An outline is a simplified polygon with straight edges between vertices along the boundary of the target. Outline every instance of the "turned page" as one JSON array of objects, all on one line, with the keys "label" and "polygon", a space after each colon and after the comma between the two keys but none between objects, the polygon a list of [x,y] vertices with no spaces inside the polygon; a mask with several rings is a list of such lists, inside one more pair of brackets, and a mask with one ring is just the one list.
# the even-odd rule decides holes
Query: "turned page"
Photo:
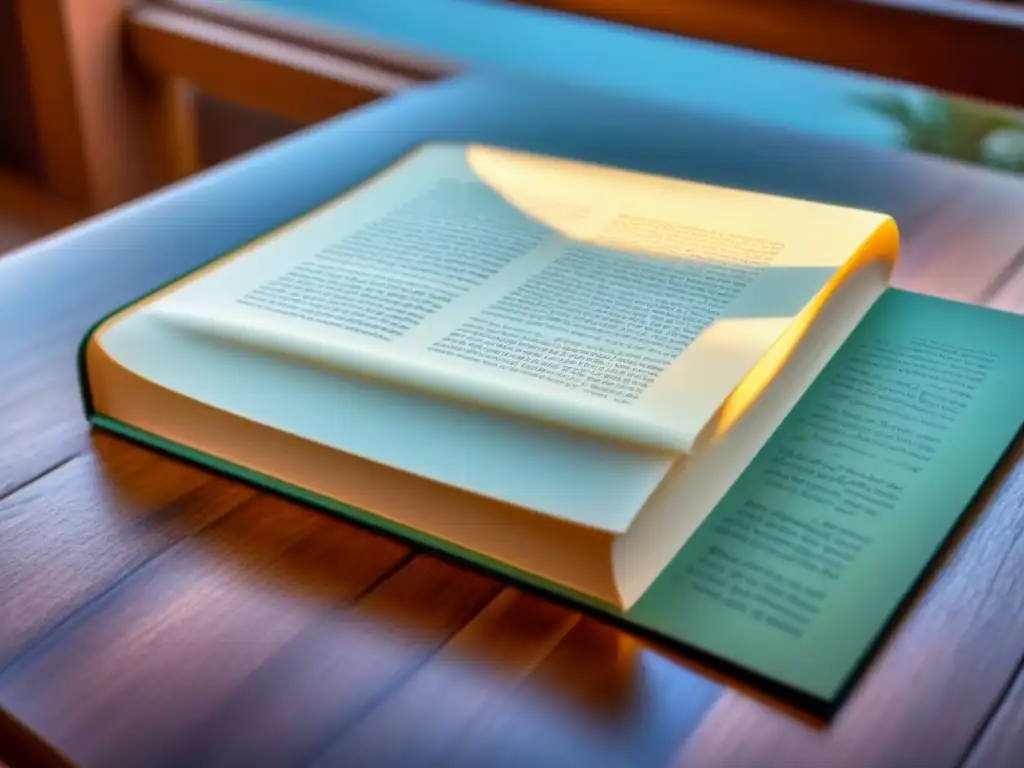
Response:
[{"label": "turned page", "polygon": [[174,324],[358,374],[662,449],[686,451],[722,403],[815,297],[835,286],[840,269],[888,222],[883,215],[726,189],[490,147],[438,144],[422,147],[354,191],[237,253],[153,304],[148,310]]}]

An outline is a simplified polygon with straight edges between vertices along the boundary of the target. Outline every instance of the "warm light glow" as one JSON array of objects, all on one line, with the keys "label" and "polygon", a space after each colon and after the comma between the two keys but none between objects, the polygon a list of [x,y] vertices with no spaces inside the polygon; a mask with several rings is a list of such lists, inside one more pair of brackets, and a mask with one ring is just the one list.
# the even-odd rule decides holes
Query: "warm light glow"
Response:
[{"label": "warm light glow", "polygon": [[[717,260],[706,249],[694,250],[668,236],[683,211],[687,220],[699,220],[704,231],[733,233],[741,230],[751,238],[787,241],[789,246],[772,259],[777,267],[836,267],[813,242],[824,235],[810,213],[801,229],[808,234],[807,243],[793,242],[792,200],[606,166],[480,145],[466,147],[466,162],[476,175],[511,205],[542,224],[567,237],[599,246],[641,254],[674,257],[697,256],[706,260]],[[616,227],[617,219],[636,216],[659,224],[658,231]],[[735,260],[722,257],[722,263],[735,264]]]},{"label": "warm light glow", "polygon": [[[711,439],[728,431],[757,400],[762,391],[790,359],[800,343],[808,333],[829,301],[854,270],[866,268],[870,262],[886,261],[890,273],[895,263],[895,247],[884,256],[866,249],[869,245],[857,254],[793,320],[752,370],[726,399],[709,432],[704,438]],[[744,339],[757,328],[755,323],[766,322],[762,317],[752,321],[719,321],[725,323],[737,323],[743,326],[741,330],[737,330],[737,338]],[[895,227],[891,233],[883,233],[883,237],[895,237]]]},{"label": "warm light glow", "polygon": [[[626,252],[672,258],[694,257],[740,268],[734,256],[711,253],[674,231],[670,223],[682,207],[700,209],[699,219],[708,230],[736,231],[736,220],[752,238],[792,240],[794,228],[789,216],[779,216],[772,197],[737,198],[735,190],[608,167],[472,144],[466,151],[467,162],[476,174],[511,205],[566,237]],[[854,272],[876,259],[886,259],[890,273],[896,261],[896,227],[890,224],[833,274],[822,290],[795,316],[722,317],[703,333],[704,340],[727,357],[748,350],[769,349],[725,400],[718,414],[700,436],[710,440],[730,429],[757,399],[761,392],[790,358],[838,287]],[[811,234],[805,243],[790,244],[773,257],[770,269],[794,267],[835,269],[835,263],[821,258],[822,249],[813,247],[815,237],[827,237],[809,215],[805,230]],[[659,223],[657,228],[615,226],[622,214],[602,217],[600,211],[623,211]]]}]

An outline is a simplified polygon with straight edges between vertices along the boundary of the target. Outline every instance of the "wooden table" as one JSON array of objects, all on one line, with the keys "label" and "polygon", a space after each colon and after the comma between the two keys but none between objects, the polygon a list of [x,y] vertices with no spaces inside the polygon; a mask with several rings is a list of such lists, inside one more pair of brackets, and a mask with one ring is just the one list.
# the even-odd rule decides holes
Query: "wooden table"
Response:
[{"label": "wooden table", "polygon": [[[74,763],[91,766],[506,765],[652,766],[672,763],[697,766],[993,766],[1015,764],[1024,752],[1021,707],[1024,690],[1024,468],[1019,449],[985,492],[835,719],[824,724],[719,674],[640,643],[608,626],[384,538],[105,435],[90,434],[78,404],[74,360],[77,342],[90,322],[175,269],[140,252],[130,264],[111,255],[43,246],[0,260],[0,759],[14,767]],[[1024,243],[1024,181],[949,167],[949,174],[967,174],[917,221],[907,223],[899,280],[906,286],[1016,308],[1024,301],[1019,252]]]}]

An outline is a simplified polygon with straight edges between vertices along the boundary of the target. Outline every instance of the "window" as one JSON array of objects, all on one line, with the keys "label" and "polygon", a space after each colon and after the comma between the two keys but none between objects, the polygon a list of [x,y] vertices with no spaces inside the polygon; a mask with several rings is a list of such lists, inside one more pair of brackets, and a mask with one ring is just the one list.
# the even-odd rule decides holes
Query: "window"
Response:
[{"label": "window", "polygon": [[[516,35],[530,24],[537,33],[519,64],[545,69],[563,61],[565,77],[602,77],[601,86],[649,90],[653,97],[678,95],[693,87],[697,107],[724,110],[779,105],[796,115],[801,109],[794,99],[811,68],[785,59],[837,68],[830,77],[850,91],[872,84],[846,100],[865,116],[860,132],[902,136],[902,142],[923,151],[946,152],[944,143],[920,125],[920,113],[934,115],[936,103],[975,140],[973,160],[1024,171],[1023,124],[1004,111],[899,86],[895,80],[994,102],[1024,105],[1024,11],[1012,0],[591,0],[383,0],[326,3],[311,0],[0,0],[0,104],[10,118],[0,122],[0,182],[30,185],[85,213],[107,208],[300,126],[485,60],[507,64],[525,47]],[[624,54],[628,51],[679,50],[713,69],[726,58],[766,73],[754,98],[729,97],[728,91],[657,77],[658,65]],[[838,132],[847,124],[824,115],[815,129]],[[889,80],[854,79],[851,71]],[[814,122],[809,109],[799,119]]]}]

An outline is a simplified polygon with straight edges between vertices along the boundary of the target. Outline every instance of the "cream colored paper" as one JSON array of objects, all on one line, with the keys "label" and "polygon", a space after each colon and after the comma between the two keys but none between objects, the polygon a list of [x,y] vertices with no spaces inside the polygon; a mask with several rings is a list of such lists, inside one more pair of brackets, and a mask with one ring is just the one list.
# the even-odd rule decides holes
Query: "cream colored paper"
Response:
[{"label": "cream colored paper", "polygon": [[[442,396],[662,450],[689,452],[720,408],[809,304],[832,291],[849,259],[891,222],[883,215],[715,187],[488,147],[436,144],[423,147],[362,187],[293,226],[266,238],[144,309],[161,322],[258,350],[411,387]],[[881,237],[878,247],[895,253],[895,237]]]}]

